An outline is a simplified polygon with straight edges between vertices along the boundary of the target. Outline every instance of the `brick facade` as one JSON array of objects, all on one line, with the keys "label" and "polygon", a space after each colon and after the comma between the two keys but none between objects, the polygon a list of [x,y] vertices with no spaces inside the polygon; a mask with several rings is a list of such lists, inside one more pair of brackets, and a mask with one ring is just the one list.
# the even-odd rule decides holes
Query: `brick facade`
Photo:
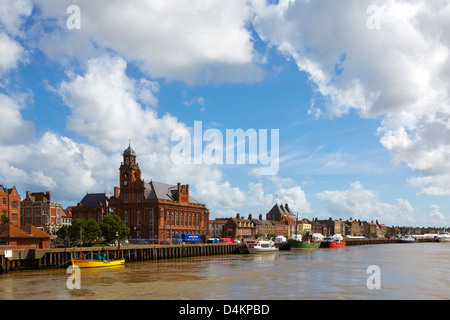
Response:
[{"label": "brick facade", "polygon": [[15,186],[9,189],[4,187],[3,185],[0,185],[0,215],[4,215],[9,218],[12,224],[19,228],[20,228],[21,224],[20,211],[21,198],[16,189]]},{"label": "brick facade", "polygon": [[209,233],[209,211],[204,204],[200,204],[189,195],[189,185],[183,185],[179,182],[176,186],[153,181],[147,183],[142,179],[139,165],[136,161],[136,153],[130,146],[123,152],[123,161],[119,169],[120,181],[120,186],[114,188],[114,193],[110,199],[109,208],[109,213],[118,214],[130,229],[130,238],[171,240],[173,235],[182,233],[193,234],[199,234],[206,237]]},{"label": "brick facade", "polygon": [[25,226],[28,225],[33,225],[42,229],[51,234],[55,232],[61,227],[63,210],[62,205],[55,202],[51,199],[51,194],[49,191],[43,192],[34,192],[26,191],[26,198],[21,203],[21,224]]}]

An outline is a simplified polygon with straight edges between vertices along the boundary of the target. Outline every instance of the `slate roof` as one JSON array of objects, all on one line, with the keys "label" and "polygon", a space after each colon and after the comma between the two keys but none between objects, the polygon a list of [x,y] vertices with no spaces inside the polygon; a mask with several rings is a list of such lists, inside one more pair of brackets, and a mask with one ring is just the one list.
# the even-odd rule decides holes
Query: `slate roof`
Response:
[{"label": "slate roof", "polygon": [[131,148],[131,146],[130,144],[128,148],[124,150],[123,156],[131,155],[136,156],[136,152]]},{"label": "slate roof", "polygon": [[[159,199],[175,201],[178,200],[177,191],[178,193],[178,187],[175,185],[171,185],[158,182],[153,181],[144,184],[145,189],[145,193],[144,195],[146,199]],[[189,203],[199,204],[196,200],[189,195]]]},{"label": "slate roof", "polygon": [[252,219],[252,222],[256,225],[270,225],[271,227],[272,223],[268,220]]},{"label": "slate roof", "polygon": [[268,214],[271,215],[275,215],[280,217],[283,216],[290,216],[295,217],[294,213],[291,211],[287,203],[284,207],[281,203],[281,205],[275,204],[269,212]]},{"label": "slate roof", "polygon": [[109,201],[112,196],[111,194],[103,193],[92,193],[90,194],[86,194],[84,198],[81,201],[82,206],[89,207],[96,207],[99,201],[104,207],[110,206],[109,205]]}]

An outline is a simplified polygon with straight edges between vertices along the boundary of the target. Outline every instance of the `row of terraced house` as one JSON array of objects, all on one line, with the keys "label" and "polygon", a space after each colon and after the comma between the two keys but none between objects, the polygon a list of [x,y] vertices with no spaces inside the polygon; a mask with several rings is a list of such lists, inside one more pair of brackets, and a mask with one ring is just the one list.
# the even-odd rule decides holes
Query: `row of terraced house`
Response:
[{"label": "row of terraced house", "polygon": [[297,221],[297,218],[292,212],[287,204],[275,205],[266,215],[264,221],[262,213],[256,218],[250,213],[247,218],[237,213],[235,217],[223,218],[218,218],[210,221],[210,237],[215,238],[232,238],[238,240],[252,239],[260,237],[277,236],[289,237],[295,234],[303,235],[319,233],[325,236],[328,235],[340,234],[344,236],[362,236],[368,238],[383,238],[398,237],[409,234],[413,235],[434,234],[444,230],[441,228],[419,228],[408,226],[388,226],[377,221],[363,221],[350,218],[346,220],[329,218],[325,219],[311,218],[313,219],[302,218]]}]

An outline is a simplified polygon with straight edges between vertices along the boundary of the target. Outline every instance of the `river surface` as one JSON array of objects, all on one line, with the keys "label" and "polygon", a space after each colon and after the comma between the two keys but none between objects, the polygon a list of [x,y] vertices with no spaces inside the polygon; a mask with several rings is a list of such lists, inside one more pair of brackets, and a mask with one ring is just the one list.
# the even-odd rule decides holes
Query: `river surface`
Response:
[{"label": "river surface", "polygon": [[[69,300],[118,299],[151,300],[206,300],[263,300],[332,299],[450,299],[450,243],[418,243],[416,244],[395,244],[352,246],[340,249],[321,249],[311,252],[282,251],[278,254],[245,255],[241,254],[186,258],[155,261],[131,262],[118,269],[81,269],[80,289],[68,289],[67,279],[72,276],[64,269],[15,271],[0,275],[0,300],[10,299]],[[379,273],[368,272],[369,266],[377,266]],[[379,284],[379,288],[369,289],[368,282],[373,285]]]}]

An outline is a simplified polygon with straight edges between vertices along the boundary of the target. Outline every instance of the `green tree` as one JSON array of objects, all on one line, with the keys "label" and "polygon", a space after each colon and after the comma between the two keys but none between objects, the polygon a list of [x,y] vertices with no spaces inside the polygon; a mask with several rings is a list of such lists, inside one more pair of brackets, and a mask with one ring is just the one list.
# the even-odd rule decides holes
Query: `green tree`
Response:
[{"label": "green tree", "polygon": [[101,230],[102,230],[102,234],[105,239],[105,241],[110,242],[116,240],[116,233],[118,232],[121,240],[125,239],[130,233],[130,228],[126,226],[118,215],[113,214],[105,216],[103,220],[100,224]]},{"label": "green tree", "polygon": [[68,233],[68,226],[65,225],[61,227],[57,232],[58,237],[62,239],[64,239]]},{"label": "green tree", "polygon": [[81,226],[82,228],[83,242],[95,240],[102,236],[102,232],[101,229],[100,224],[92,218],[88,220],[82,219],[73,219],[71,226],[68,227],[67,232],[68,237],[71,241],[75,241],[80,240]]},{"label": "green tree", "polygon": [[12,224],[10,218],[8,217],[4,214],[2,214],[1,217],[1,224]]},{"label": "green tree", "polygon": [[102,231],[99,223],[95,220],[91,218],[92,219],[87,220],[86,223],[83,220],[83,239],[84,239],[89,242],[90,241],[96,240],[102,236]]},{"label": "green tree", "polygon": [[68,227],[67,234],[69,238],[71,241],[75,241],[80,240],[81,221],[81,219],[72,219],[71,226]]}]

